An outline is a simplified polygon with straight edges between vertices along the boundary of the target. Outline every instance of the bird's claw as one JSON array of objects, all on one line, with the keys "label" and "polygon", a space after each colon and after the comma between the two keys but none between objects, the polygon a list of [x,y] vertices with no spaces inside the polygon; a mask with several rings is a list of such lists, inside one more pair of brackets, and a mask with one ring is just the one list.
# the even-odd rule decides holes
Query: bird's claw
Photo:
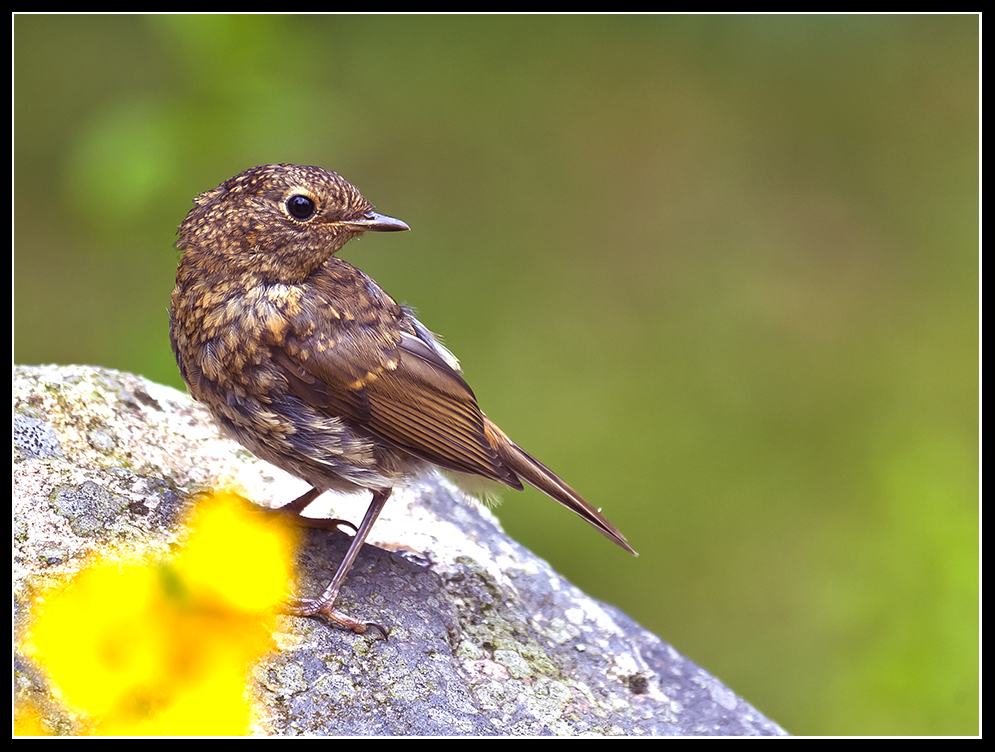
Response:
[{"label": "bird's claw", "polygon": [[333,609],[331,603],[323,603],[321,598],[291,598],[283,609],[285,613],[300,616],[314,616],[322,613],[331,620],[349,629],[358,634],[364,634],[371,628],[376,629],[383,637],[388,642],[388,632],[383,626],[377,623],[360,621]]}]

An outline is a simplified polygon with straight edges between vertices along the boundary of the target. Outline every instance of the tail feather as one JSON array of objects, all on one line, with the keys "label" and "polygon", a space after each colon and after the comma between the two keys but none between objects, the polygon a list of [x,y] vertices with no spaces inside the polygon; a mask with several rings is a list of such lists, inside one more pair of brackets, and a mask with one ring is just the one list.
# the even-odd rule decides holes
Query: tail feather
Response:
[{"label": "tail feather", "polygon": [[557,501],[587,521],[605,536],[633,555],[638,555],[618,529],[613,525],[557,475],[515,444],[491,421],[485,415],[485,434],[504,464],[521,479]]}]

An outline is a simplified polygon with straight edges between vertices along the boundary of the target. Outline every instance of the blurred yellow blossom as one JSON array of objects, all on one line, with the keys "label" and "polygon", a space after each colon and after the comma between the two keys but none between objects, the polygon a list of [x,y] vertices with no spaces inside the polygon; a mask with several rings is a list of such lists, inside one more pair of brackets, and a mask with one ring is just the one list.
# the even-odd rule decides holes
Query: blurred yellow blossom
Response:
[{"label": "blurred yellow blossom", "polygon": [[91,565],[66,585],[46,593],[36,601],[35,618],[26,636],[25,652],[33,657],[47,672],[68,708],[84,717],[84,727],[88,733],[123,735],[232,735],[245,733],[251,716],[244,689],[251,666],[270,649],[275,609],[288,593],[294,542],[292,532],[279,520],[250,511],[244,501],[228,492],[203,497],[187,524],[191,532],[179,555],[169,562],[102,560]]}]

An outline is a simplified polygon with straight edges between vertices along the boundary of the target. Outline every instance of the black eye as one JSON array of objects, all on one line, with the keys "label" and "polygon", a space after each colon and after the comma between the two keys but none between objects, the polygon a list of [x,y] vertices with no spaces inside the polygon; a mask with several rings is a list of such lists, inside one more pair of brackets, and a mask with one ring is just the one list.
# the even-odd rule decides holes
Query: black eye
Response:
[{"label": "black eye", "polygon": [[315,202],[310,198],[306,196],[297,194],[290,197],[286,202],[286,207],[291,216],[299,220],[306,220],[312,217],[315,213],[317,208]]}]

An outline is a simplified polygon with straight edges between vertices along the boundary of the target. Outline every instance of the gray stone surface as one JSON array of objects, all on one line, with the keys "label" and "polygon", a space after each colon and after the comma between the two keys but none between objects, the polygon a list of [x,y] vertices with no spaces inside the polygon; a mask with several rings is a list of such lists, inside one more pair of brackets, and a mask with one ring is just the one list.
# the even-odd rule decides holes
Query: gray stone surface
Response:
[{"label": "gray stone surface", "polygon": [[[592,600],[503,533],[495,517],[440,477],[430,477],[393,494],[348,578],[337,605],[352,616],[383,624],[391,638],[353,634],[317,618],[281,617],[275,639],[281,650],[256,666],[249,691],[257,707],[254,733],[274,735],[568,735],[779,735],[785,733],[728,688],[614,608]],[[195,491],[214,487],[235,487],[258,503],[278,506],[307,488],[219,436],[206,412],[185,395],[130,374],[89,367],[16,367],[14,375],[14,558],[15,630],[22,628],[40,584],[78,568],[88,552],[114,547],[167,552],[177,542],[177,521]],[[309,530],[300,551],[299,589],[310,595],[324,587],[349,543],[346,533]],[[60,715],[40,674],[27,658],[15,657],[15,694],[51,711],[48,727],[72,734],[73,719]],[[359,522],[369,497],[334,497],[327,494],[315,503],[327,506],[326,514]]]}]

